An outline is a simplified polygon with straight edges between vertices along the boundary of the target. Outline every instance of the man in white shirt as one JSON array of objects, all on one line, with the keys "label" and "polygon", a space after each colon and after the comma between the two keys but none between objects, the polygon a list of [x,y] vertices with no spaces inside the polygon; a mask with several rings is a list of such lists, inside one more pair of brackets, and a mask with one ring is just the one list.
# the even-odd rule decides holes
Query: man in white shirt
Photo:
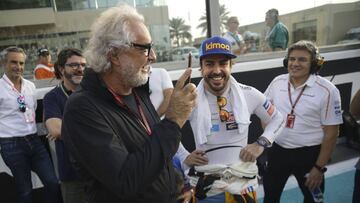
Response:
[{"label": "man in white shirt", "polygon": [[161,68],[152,68],[152,66],[150,70],[149,85],[150,99],[156,110],[160,118],[161,117],[163,116],[169,104],[170,98],[172,94],[173,90],[173,86],[172,81],[168,73],[165,69]]},{"label": "man in white shirt", "polygon": [[[284,125],[283,117],[261,92],[252,87],[238,83],[231,75],[232,59],[237,57],[231,53],[231,45],[229,41],[221,37],[215,36],[202,42],[200,54],[200,70],[203,78],[200,82],[197,88],[198,98],[197,105],[193,110],[189,120],[193,131],[197,150],[201,150],[205,152],[204,156],[208,157],[208,164],[195,167],[197,174],[191,178],[192,185],[196,185],[196,197],[202,202],[228,202],[231,200],[236,200],[236,202],[255,202],[255,190],[258,185],[256,177],[258,172],[256,164],[256,158],[263,152],[264,148],[269,147],[275,138],[281,131]],[[248,144],[248,131],[251,114],[256,114],[267,126],[262,134],[255,143]]]},{"label": "man in white shirt", "polygon": [[231,49],[233,54],[238,55],[245,53],[247,51],[246,48],[244,40],[242,36],[238,31],[239,23],[238,18],[235,16],[233,16],[229,18],[227,22],[227,27],[228,31],[225,33],[223,37],[228,40],[231,44]]},{"label": "man in white shirt", "polygon": [[9,47],[1,52],[0,57],[1,63],[4,68],[4,74],[0,80],[0,143],[1,155],[5,163],[11,171],[16,183],[17,194],[20,203],[32,202],[32,186],[31,171],[36,172],[44,186],[44,202],[60,202],[60,191],[57,179],[49,155],[40,139],[37,135],[35,116],[35,110],[37,106],[35,95],[35,85],[22,77],[25,65],[26,55],[22,49],[17,47]]},{"label": "man in white shirt", "polygon": [[265,203],[280,201],[281,194],[288,178],[292,173],[296,178],[304,197],[304,202],[314,202],[311,192],[316,188],[321,187],[322,191],[324,190],[324,173],[327,171],[325,166],[329,160],[335,147],[339,129],[339,125],[342,121],[341,104],[339,91],[332,83],[322,77],[317,75],[324,61],[320,55],[316,46],[311,41],[299,41],[288,48],[287,55],[284,60],[284,67],[288,69],[288,74],[284,74],[275,78],[268,87],[265,94],[279,110],[286,120],[286,126],[280,135],[275,139],[275,143],[269,151],[268,156],[268,163],[267,170],[264,177]]}]

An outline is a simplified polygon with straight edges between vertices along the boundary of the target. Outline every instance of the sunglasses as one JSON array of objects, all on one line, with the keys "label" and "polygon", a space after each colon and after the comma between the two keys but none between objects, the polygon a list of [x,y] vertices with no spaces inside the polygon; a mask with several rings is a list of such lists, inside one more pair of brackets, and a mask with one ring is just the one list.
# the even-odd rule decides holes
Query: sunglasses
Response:
[{"label": "sunglasses", "polygon": [[229,120],[230,114],[227,110],[223,109],[223,107],[225,107],[227,103],[227,99],[226,98],[221,96],[217,96],[217,102],[219,110],[219,115],[221,122],[224,122]]},{"label": "sunglasses", "polygon": [[17,99],[17,101],[19,105],[19,111],[24,113],[26,110],[26,106],[25,99],[24,95],[20,95]]},{"label": "sunglasses", "polygon": [[153,43],[152,42],[147,44],[139,44],[131,42],[130,44],[127,44],[131,47],[133,47],[144,51],[144,54],[147,56],[145,57],[149,57],[151,50],[153,46]]}]

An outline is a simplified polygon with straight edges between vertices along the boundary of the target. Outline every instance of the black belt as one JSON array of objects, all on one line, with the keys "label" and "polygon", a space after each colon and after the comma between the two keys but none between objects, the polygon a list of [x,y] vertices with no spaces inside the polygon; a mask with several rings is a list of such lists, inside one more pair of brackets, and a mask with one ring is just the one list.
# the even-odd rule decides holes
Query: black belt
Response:
[{"label": "black belt", "polygon": [[35,134],[31,134],[20,137],[12,137],[0,138],[0,140],[22,140],[22,139],[29,140],[33,139],[37,137],[38,137],[37,133],[33,133]]}]

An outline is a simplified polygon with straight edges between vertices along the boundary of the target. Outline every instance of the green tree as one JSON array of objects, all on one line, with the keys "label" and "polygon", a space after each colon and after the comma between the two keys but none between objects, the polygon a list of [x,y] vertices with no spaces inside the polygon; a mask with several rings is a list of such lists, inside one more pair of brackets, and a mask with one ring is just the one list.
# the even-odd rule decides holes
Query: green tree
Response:
[{"label": "green tree", "polygon": [[[220,29],[222,33],[226,30],[226,24],[229,17],[228,16],[230,13],[225,6],[226,5],[220,5],[219,11],[220,21],[220,25],[221,25]],[[207,22],[206,13],[203,13],[199,20],[201,23],[196,27],[202,29],[202,34],[206,33],[207,31]]]},{"label": "green tree", "polygon": [[190,31],[191,26],[185,24],[185,20],[179,17],[177,18],[173,18],[169,20],[170,32],[170,38],[171,38],[173,43],[178,47],[181,45],[191,42],[192,38]]}]

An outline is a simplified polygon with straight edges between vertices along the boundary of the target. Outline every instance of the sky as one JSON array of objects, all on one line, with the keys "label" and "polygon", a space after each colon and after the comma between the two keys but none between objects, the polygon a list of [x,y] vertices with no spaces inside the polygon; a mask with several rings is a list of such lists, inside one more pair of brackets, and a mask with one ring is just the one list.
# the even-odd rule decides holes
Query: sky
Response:
[{"label": "sky", "polygon": [[[280,15],[315,7],[330,3],[345,3],[359,1],[357,0],[219,0],[219,4],[225,4],[226,8],[230,12],[229,16],[237,16],[240,22],[240,26],[264,21],[266,11],[272,8],[278,9]],[[192,29],[190,30],[194,38],[198,37],[203,36],[200,29],[196,29],[197,25],[200,24],[199,18],[205,13],[205,0],[168,0],[167,2],[169,10],[169,15],[170,19],[176,17],[180,17],[184,19],[187,25],[190,25]]]}]

